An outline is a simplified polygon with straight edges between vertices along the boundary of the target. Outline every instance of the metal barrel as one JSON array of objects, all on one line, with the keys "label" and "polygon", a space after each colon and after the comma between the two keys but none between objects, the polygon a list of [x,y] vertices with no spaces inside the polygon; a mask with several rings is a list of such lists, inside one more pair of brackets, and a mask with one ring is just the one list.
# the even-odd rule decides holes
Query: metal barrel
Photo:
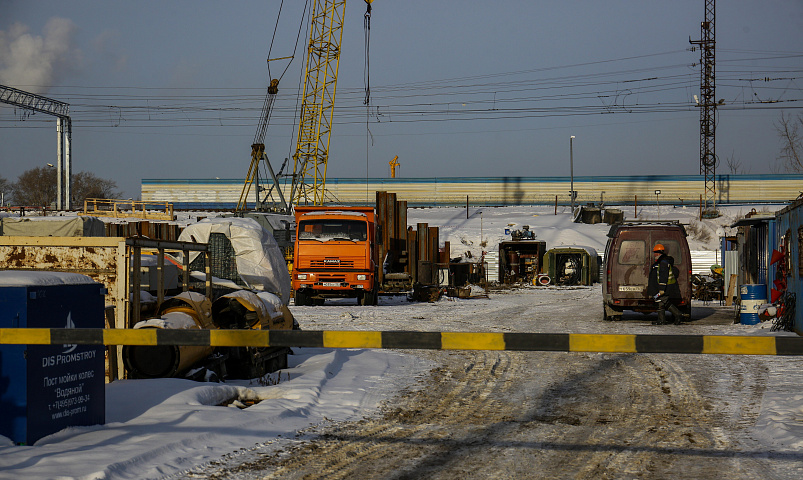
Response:
[{"label": "metal barrel", "polygon": [[766,286],[762,284],[745,284],[740,286],[740,324],[753,325],[760,323],[759,314],[759,307],[766,303]]}]

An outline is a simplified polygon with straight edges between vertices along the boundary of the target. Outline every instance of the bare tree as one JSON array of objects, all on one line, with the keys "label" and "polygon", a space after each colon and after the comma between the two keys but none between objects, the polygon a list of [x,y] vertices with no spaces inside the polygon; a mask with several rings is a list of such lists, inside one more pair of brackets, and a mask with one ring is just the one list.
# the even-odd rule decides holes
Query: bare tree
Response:
[{"label": "bare tree", "polygon": [[77,207],[82,207],[85,199],[89,198],[108,199],[118,198],[121,194],[115,190],[117,187],[116,182],[106,179],[102,179],[89,172],[82,172],[72,175],[71,197],[73,205]]},{"label": "bare tree", "polygon": [[36,167],[22,173],[18,178],[17,182],[12,185],[12,194],[15,204],[24,206],[45,207],[55,202],[57,193],[56,184],[57,176],[54,168]]},{"label": "bare tree", "polygon": [[747,170],[744,169],[741,161],[736,158],[733,151],[730,156],[726,158],[726,163],[728,167],[731,174],[745,174],[749,173],[749,169]]},{"label": "bare tree", "polygon": [[[56,173],[54,168],[37,167],[22,173],[15,184],[10,185],[15,204],[40,207],[52,205],[55,201],[57,193],[56,184]],[[82,206],[86,198],[116,198],[121,194],[114,190],[118,187],[114,181],[100,178],[91,173],[85,172],[80,172],[72,175],[71,190],[71,203],[75,206]]]},{"label": "bare tree", "polygon": [[780,136],[782,145],[779,160],[784,168],[789,172],[803,172],[803,159],[800,158],[803,153],[803,114],[798,114],[797,117],[791,115],[787,116],[782,113],[780,121],[775,126],[776,130]]}]

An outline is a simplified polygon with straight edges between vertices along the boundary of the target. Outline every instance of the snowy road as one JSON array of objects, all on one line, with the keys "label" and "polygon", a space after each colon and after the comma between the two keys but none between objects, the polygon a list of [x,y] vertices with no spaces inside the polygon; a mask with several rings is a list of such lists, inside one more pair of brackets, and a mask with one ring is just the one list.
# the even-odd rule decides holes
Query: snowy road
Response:
[{"label": "snowy road", "polygon": [[[437,365],[416,387],[403,392],[385,405],[381,413],[358,422],[326,424],[306,431],[290,449],[210,468],[204,478],[328,478],[432,478],[436,479],[495,478],[666,478],[797,479],[803,471],[803,451],[799,442],[785,442],[770,423],[784,424],[784,419],[771,416],[771,399],[794,394],[801,379],[795,358],[774,357],[569,353],[547,352],[478,352],[412,351]],[[697,305],[690,325],[653,327],[654,316],[629,313],[622,322],[610,323],[602,321],[599,286],[592,287],[536,289],[491,293],[490,298],[410,304],[400,297],[382,299],[380,307],[358,307],[346,301],[321,307],[298,307],[293,310],[303,329],[615,333],[756,334],[733,322],[733,307]]]}]

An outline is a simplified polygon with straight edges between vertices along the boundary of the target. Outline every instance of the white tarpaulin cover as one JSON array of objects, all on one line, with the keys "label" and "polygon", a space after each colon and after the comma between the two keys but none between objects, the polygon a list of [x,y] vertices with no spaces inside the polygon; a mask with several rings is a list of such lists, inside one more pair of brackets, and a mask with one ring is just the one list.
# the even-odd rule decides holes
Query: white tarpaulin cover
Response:
[{"label": "white tarpaulin cover", "polygon": [[[211,233],[222,233],[230,240],[235,253],[237,272],[250,288],[276,294],[285,305],[289,303],[291,286],[291,282],[286,262],[273,236],[253,219],[229,217],[206,219],[185,228],[178,238],[179,241],[190,241],[208,244]],[[190,261],[194,260],[199,252],[190,252]]]}]

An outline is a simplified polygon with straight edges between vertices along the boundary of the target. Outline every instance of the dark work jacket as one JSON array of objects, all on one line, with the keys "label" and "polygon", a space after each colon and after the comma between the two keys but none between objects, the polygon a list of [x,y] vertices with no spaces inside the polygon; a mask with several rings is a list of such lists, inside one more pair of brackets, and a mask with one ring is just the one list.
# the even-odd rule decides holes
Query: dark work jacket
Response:
[{"label": "dark work jacket", "polygon": [[682,298],[677,280],[678,271],[674,264],[674,258],[668,255],[662,253],[652,265],[649,273],[647,293],[650,297],[655,296],[660,290],[664,290],[667,295],[671,298]]}]

